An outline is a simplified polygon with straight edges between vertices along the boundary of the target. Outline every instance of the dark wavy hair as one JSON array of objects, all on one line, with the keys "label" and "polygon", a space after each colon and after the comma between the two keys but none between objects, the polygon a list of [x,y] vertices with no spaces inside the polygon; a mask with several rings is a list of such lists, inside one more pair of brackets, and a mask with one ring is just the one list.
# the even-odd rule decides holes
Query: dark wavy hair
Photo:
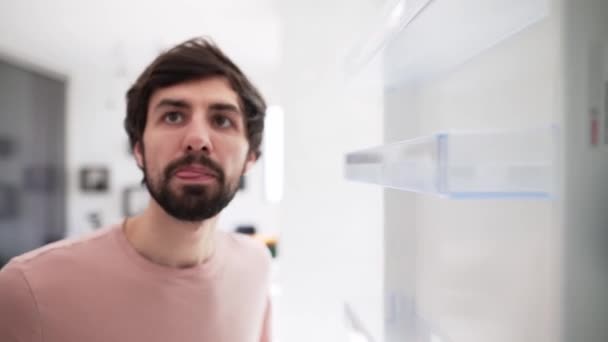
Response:
[{"label": "dark wavy hair", "polygon": [[193,80],[217,76],[225,77],[238,96],[244,112],[244,118],[250,151],[254,153],[257,159],[261,154],[260,147],[263,135],[266,104],[260,93],[244,74],[213,42],[206,38],[200,37],[188,40],[159,55],[142,73],[128,91],[126,95],[127,105],[127,111],[124,125],[130,141],[130,145],[133,150],[136,143],[142,140],[143,134],[146,124],[149,101],[153,92],[158,89]]}]

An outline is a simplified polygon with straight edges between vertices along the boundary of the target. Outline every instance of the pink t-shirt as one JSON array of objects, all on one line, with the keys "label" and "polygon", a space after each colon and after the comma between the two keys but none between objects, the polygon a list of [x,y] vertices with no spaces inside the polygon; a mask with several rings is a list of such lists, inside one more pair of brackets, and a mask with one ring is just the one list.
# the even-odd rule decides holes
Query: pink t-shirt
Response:
[{"label": "pink t-shirt", "polygon": [[221,232],[216,232],[216,248],[212,257],[198,266],[185,269],[174,269],[152,263],[136,252],[126,238],[120,225],[114,225],[77,240],[66,240],[51,244],[15,258],[0,271],[0,342],[237,342],[270,341],[270,303],[269,299],[270,261],[269,253],[264,245],[245,235]]}]

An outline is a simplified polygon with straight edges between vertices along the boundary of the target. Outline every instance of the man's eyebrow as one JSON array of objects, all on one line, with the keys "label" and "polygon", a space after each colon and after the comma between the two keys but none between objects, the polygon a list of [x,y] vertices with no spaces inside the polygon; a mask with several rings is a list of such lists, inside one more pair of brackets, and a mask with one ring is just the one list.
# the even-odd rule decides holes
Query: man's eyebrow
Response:
[{"label": "man's eyebrow", "polygon": [[242,113],[238,106],[235,105],[230,103],[222,102],[215,102],[217,103],[213,103],[208,106],[208,109],[212,110],[223,111],[230,111],[238,113]]},{"label": "man's eyebrow", "polygon": [[171,107],[186,108],[190,108],[190,106],[187,102],[183,100],[173,99],[163,99],[155,106],[155,110],[161,107]]}]

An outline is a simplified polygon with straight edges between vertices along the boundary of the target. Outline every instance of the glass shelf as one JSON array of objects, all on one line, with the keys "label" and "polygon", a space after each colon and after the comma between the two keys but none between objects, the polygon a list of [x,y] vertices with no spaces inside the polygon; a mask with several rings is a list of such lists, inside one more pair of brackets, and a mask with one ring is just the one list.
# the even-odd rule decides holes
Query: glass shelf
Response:
[{"label": "glass shelf", "polygon": [[396,189],[437,195],[443,197],[457,199],[528,198],[549,199],[553,197],[556,127],[550,127],[517,130],[444,132],[358,151],[347,154],[345,160],[345,177],[349,180],[380,185]]}]

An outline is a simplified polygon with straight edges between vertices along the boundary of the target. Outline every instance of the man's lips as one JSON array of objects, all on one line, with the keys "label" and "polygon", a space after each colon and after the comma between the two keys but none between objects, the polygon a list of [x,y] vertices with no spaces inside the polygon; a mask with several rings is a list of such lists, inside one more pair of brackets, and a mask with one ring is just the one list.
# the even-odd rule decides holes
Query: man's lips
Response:
[{"label": "man's lips", "polygon": [[217,176],[214,172],[207,168],[202,166],[188,166],[177,169],[174,174],[177,178],[187,180],[208,180],[217,178]]}]

